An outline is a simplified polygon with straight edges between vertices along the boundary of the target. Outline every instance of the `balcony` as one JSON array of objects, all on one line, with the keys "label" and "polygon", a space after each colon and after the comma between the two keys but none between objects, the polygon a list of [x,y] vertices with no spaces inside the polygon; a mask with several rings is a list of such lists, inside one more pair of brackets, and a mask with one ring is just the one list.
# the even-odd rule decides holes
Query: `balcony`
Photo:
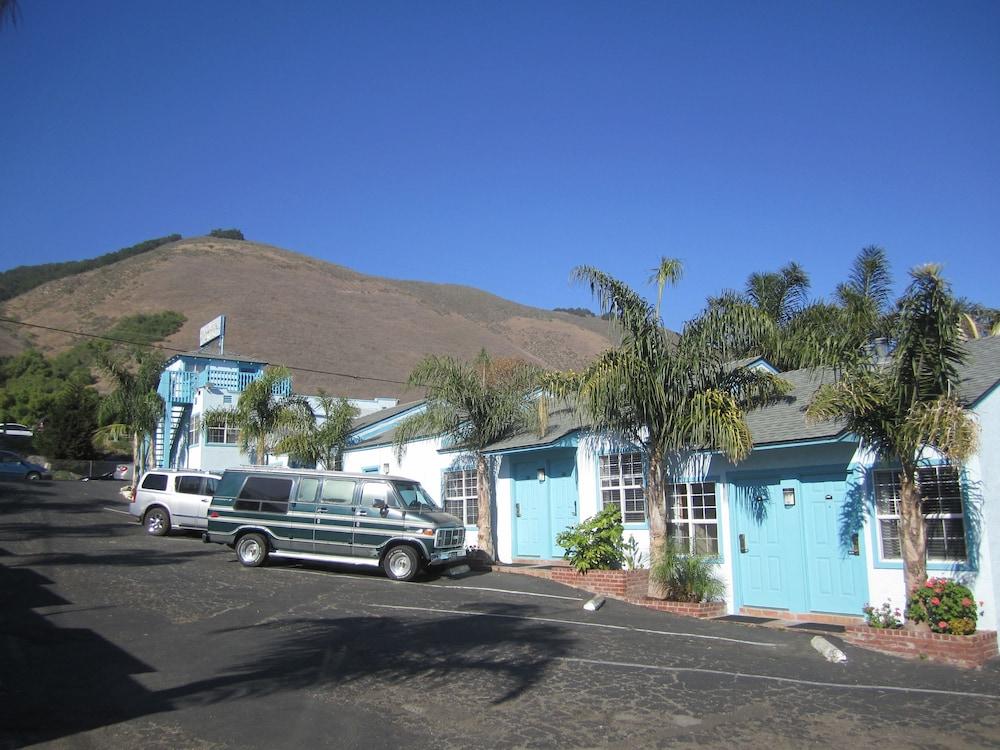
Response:
[{"label": "balcony", "polygon": [[[232,393],[242,393],[249,384],[263,377],[263,371],[251,372],[241,371],[235,368],[209,367],[199,372],[193,371],[167,371],[161,374],[158,392],[164,400],[176,404],[192,404],[197,389],[210,386]],[[278,397],[288,396],[291,392],[291,382],[289,378],[277,383],[272,393]]]}]

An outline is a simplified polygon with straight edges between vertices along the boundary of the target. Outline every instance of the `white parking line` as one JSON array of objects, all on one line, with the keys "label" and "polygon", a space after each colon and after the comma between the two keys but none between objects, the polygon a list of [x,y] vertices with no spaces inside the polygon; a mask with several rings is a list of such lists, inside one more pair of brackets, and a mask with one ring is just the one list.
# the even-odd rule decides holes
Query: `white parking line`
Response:
[{"label": "white parking line", "polygon": [[[559,599],[573,601],[582,601],[582,599],[557,595],[492,588],[454,585],[454,586],[416,582],[410,582],[402,585],[431,587],[452,590],[475,590],[509,594],[522,596]],[[299,567],[289,567],[287,568],[270,568],[276,571],[284,570],[299,573],[324,576],[335,576],[339,578],[350,578],[356,580],[360,580],[399,585],[401,583],[387,578],[363,576],[349,573],[343,573],[335,571],[326,572],[306,569]]]},{"label": "white parking line", "polygon": [[884,691],[936,695],[956,696],[994,700],[1000,700],[1000,695],[939,689],[905,687],[901,686],[838,683],[806,680],[794,678],[691,667],[674,667],[569,657],[553,657],[553,660],[591,665],[669,672],[685,672],[795,684],[816,687],[869,691]]},{"label": "white parking line", "polygon": [[669,636],[718,641],[771,648],[776,648],[778,644],[759,642],[716,636],[636,628],[626,626],[587,622],[532,616],[477,612],[380,604],[373,604],[374,607],[390,609],[416,611],[440,614],[450,614],[474,617],[488,617],[553,623],[568,625]]},{"label": "white parking line", "polygon": [[127,511],[123,511],[116,509],[106,507],[102,507],[102,510],[125,515],[132,515]]}]

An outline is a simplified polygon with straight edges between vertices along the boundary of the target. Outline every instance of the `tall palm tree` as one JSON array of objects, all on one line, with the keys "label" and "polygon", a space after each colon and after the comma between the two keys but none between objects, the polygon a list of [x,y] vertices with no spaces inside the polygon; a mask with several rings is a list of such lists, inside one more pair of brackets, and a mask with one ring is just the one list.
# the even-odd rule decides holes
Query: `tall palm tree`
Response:
[{"label": "tall palm tree", "polygon": [[977,425],[957,398],[958,370],[965,357],[959,333],[959,308],[937,266],[929,265],[912,270],[912,280],[887,324],[891,350],[886,357],[853,357],[842,363],[839,381],[822,386],[815,394],[806,413],[810,420],[841,419],[879,459],[900,463],[900,537],[907,595],[926,581],[926,532],[916,474],[922,455],[930,448],[959,465],[977,449]]},{"label": "tall palm tree", "polygon": [[131,441],[132,457],[137,479],[146,468],[147,452],[142,450],[143,443],[154,434],[157,423],[163,414],[163,402],[156,390],[163,364],[163,359],[154,353],[136,351],[132,357],[118,359],[106,352],[99,353],[99,365],[111,380],[114,388],[102,401],[98,411],[98,420],[102,425],[95,434],[95,442],[105,445],[126,439]]},{"label": "tall palm tree", "polygon": [[204,416],[205,423],[210,426],[219,426],[227,424],[238,428],[240,450],[250,456],[252,462],[266,464],[278,445],[303,419],[312,417],[312,411],[304,397],[293,394],[279,395],[285,382],[290,378],[289,369],[279,366],[268,366],[261,377],[246,386],[234,409],[215,409],[207,411]]},{"label": "tall palm tree", "polygon": [[484,452],[488,446],[500,440],[533,428],[544,430],[544,415],[540,414],[536,395],[540,369],[521,360],[491,359],[484,349],[473,362],[465,362],[446,356],[428,355],[416,365],[408,379],[409,386],[426,389],[426,410],[402,421],[395,430],[395,445],[398,457],[402,456],[408,442],[418,437],[430,435],[442,436],[474,457],[477,475],[478,515],[478,548],[490,561],[495,560],[495,547],[492,523],[492,467],[490,458]]},{"label": "tall palm tree", "polygon": [[776,272],[754,273],[747,280],[745,294],[750,303],[766,314],[779,325],[784,325],[806,304],[810,281],[806,272],[798,263],[790,262]]},{"label": "tall palm tree", "polygon": [[719,450],[736,462],[749,455],[753,439],[745,419],[746,412],[783,394],[788,384],[767,372],[732,367],[732,362],[752,343],[773,334],[773,323],[752,305],[733,297],[710,307],[701,317],[688,324],[676,339],[661,325],[656,309],[627,285],[593,267],[581,266],[574,270],[574,279],[588,283],[603,309],[622,327],[623,337],[621,345],[606,351],[581,373],[555,373],[545,379],[546,388],[555,395],[575,398],[585,418],[596,430],[610,432],[638,448],[646,456],[649,474],[646,497],[652,550],[659,549],[666,536],[667,461],[693,450]]},{"label": "tall palm tree", "polygon": [[347,439],[352,427],[353,419],[358,415],[358,409],[350,404],[345,398],[335,398],[321,391],[318,396],[320,414],[314,414],[312,409],[306,410],[299,408],[293,410],[298,418],[287,426],[288,432],[275,446],[275,452],[285,453],[303,462],[316,466],[321,465],[327,469],[340,469],[342,462],[342,453],[347,444]]}]

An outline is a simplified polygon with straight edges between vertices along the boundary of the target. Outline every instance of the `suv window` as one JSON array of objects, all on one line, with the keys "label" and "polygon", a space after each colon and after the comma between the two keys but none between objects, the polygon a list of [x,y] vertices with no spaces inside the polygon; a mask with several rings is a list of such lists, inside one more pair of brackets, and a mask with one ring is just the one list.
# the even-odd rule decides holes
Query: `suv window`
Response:
[{"label": "suv window", "polygon": [[163,474],[157,474],[151,473],[146,476],[142,483],[142,489],[163,491],[167,489],[167,475]]},{"label": "suv window", "polygon": [[356,483],[352,480],[336,479],[326,478],[323,483],[320,500],[329,503],[341,503],[350,504],[353,500]]},{"label": "suv window", "polygon": [[191,494],[203,494],[202,490],[203,486],[203,477],[186,475],[177,476],[176,483],[176,490],[178,493]]},{"label": "suv window", "polygon": [[13,453],[6,452],[2,452],[0,455],[0,462],[7,463],[15,463],[20,462],[20,457]]},{"label": "suv window", "polygon": [[214,477],[204,477],[204,490],[200,494],[209,495],[215,495],[219,480]]}]

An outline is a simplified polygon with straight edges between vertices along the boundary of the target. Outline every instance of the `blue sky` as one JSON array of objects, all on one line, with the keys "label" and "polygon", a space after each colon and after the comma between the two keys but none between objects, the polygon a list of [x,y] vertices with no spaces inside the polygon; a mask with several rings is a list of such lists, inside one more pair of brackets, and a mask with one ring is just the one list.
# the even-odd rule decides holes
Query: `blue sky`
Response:
[{"label": "blue sky", "polygon": [[682,258],[686,276],[665,301],[665,318],[674,328],[699,310],[708,294],[743,286],[748,274],[796,260],[807,267],[815,296],[829,294],[861,247],[878,243],[888,250],[900,288],[911,265],[940,261],[959,294],[1000,307],[994,279],[1000,224],[1000,8],[997,2],[460,2],[69,2],[22,0],[19,24],[0,31],[0,267],[89,257],[167,233],[202,234],[214,227],[240,227],[247,236],[373,274],[472,285],[533,306],[594,306],[586,289],[567,283],[574,265],[593,264],[653,295],[645,280],[661,255]]}]

